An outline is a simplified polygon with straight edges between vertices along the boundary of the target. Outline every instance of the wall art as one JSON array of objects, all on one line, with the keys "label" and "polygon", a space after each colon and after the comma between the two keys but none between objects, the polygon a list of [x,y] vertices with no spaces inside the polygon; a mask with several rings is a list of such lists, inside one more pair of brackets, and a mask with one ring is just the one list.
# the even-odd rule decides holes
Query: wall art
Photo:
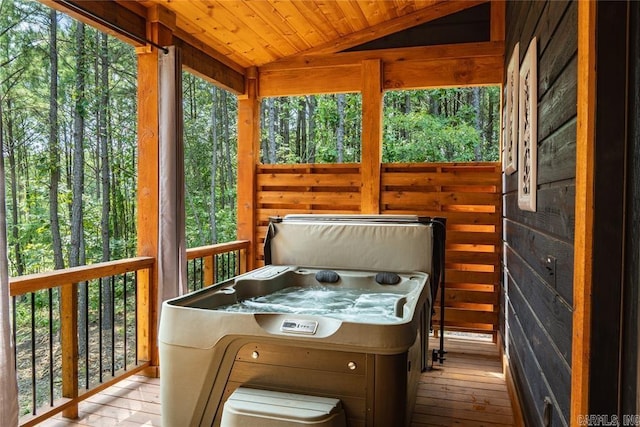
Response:
[{"label": "wall art", "polygon": [[519,106],[518,102],[519,88],[519,43],[515,44],[507,69],[507,77],[505,91],[505,114],[503,140],[503,168],[506,174],[513,174],[517,169],[518,124],[518,110]]},{"label": "wall art", "polygon": [[519,114],[518,161],[519,165],[518,176],[518,205],[521,209],[536,212],[537,172],[537,42],[535,36],[529,45],[519,71]]}]

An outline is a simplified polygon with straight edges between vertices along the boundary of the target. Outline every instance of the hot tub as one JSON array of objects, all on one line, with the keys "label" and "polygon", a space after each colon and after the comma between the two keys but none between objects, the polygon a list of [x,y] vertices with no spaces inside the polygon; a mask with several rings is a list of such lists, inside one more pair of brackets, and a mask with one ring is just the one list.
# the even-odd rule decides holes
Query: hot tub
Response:
[{"label": "hot tub", "polygon": [[[336,398],[341,400],[349,426],[396,426],[409,424],[419,376],[425,364],[432,303],[430,280],[433,238],[431,225],[410,217],[305,217],[290,217],[271,224],[265,249],[266,266],[215,286],[166,302],[163,306],[159,335],[162,417],[164,426],[219,425],[225,400],[239,387],[252,388]],[[359,245],[359,256],[352,251]]]}]

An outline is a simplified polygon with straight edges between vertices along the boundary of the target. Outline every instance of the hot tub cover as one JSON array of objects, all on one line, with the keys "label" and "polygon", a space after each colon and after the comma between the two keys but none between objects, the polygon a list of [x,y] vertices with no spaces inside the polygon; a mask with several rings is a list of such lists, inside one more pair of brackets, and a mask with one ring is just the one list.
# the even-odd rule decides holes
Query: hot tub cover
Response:
[{"label": "hot tub cover", "polygon": [[433,245],[433,228],[416,216],[408,215],[375,215],[371,216],[353,215],[288,215],[282,219],[272,219],[265,241],[265,263],[277,265],[299,265],[318,268],[349,269],[376,271],[403,272],[418,271],[432,273]]}]

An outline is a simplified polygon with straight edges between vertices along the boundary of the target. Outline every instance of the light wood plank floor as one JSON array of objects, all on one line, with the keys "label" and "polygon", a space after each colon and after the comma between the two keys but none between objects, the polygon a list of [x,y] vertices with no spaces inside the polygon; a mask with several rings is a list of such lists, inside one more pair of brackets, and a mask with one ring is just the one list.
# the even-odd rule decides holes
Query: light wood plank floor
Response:
[{"label": "light wood plank floor", "polygon": [[[511,402],[508,393],[504,376],[502,372],[502,364],[496,344],[491,342],[474,339],[448,337],[445,343],[446,359],[443,365],[436,364],[434,369],[423,373],[420,380],[414,413],[412,419],[412,427],[437,426],[495,427],[515,426]],[[433,339],[430,344],[430,348],[440,348]]]},{"label": "light wood plank floor", "polygon": [[[464,338],[447,338],[445,348],[448,352],[446,362],[423,374],[420,381],[412,423],[412,427],[438,426],[496,427],[514,426],[514,419],[497,348],[494,343]],[[159,380],[138,376],[134,376],[90,398],[79,405],[80,417],[76,420],[67,420],[58,416],[41,424],[46,427],[59,426],[90,426],[94,427],[113,426],[161,426],[159,393]],[[430,348],[437,348],[437,343],[432,341]]]}]

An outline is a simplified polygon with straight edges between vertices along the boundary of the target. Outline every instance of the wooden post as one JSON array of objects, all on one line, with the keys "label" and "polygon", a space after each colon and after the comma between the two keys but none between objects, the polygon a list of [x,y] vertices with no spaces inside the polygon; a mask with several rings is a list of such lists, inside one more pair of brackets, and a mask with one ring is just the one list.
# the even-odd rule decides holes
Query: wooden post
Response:
[{"label": "wooden post", "polygon": [[[157,297],[158,269],[157,261],[158,255],[159,189],[159,92],[159,71],[158,50],[149,46],[137,49],[138,57],[138,147],[137,220],[138,228],[137,255],[142,256],[150,256],[156,258],[156,262],[151,269],[138,272],[138,327],[138,360],[149,361],[151,366],[145,373],[150,376],[158,376],[157,368],[159,361],[157,345],[158,316]],[[170,45],[172,41],[171,31],[158,21],[150,22],[165,15],[153,7],[149,13],[147,28],[148,38],[161,45]]]},{"label": "wooden post", "polygon": [[364,60],[362,64],[362,141],[361,175],[362,179],[361,200],[361,214],[378,214],[380,210],[381,162],[382,152],[382,106],[383,102],[382,81],[382,62],[378,59]]},{"label": "wooden post", "polygon": [[[77,328],[78,324],[77,289],[77,284],[63,284],[61,287],[60,308],[61,316],[61,334],[62,356],[61,374],[62,380],[62,397],[67,398],[74,398],[78,397],[78,339]],[[78,418],[78,407],[77,403],[63,410],[62,415],[67,418]]]},{"label": "wooden post", "polygon": [[205,287],[213,285],[216,281],[215,262],[215,255],[204,256],[204,285]]},{"label": "wooden post", "polygon": [[247,266],[247,251],[241,248],[240,253],[240,258],[239,269],[240,267],[239,274],[247,273],[246,272],[248,271]]},{"label": "wooden post", "polygon": [[258,98],[257,76],[257,68],[252,68],[247,71],[246,82],[246,93],[238,98],[238,174],[237,195],[238,199],[237,226],[237,238],[250,241],[248,252],[246,267],[249,270],[253,269],[255,264],[257,255],[256,234],[256,223],[257,219],[255,198],[256,190],[256,166],[259,160],[260,146],[259,136],[260,132],[260,102]]},{"label": "wooden post", "polygon": [[506,0],[492,0],[490,4],[491,9],[490,26],[490,41],[505,41],[505,26]]},{"label": "wooden post", "polygon": [[596,36],[595,29],[597,4],[593,2],[578,2],[578,9],[577,131],[576,148],[576,180],[575,223],[573,296],[574,301],[572,351],[571,400],[570,426],[578,426],[578,416],[589,414],[589,392],[591,325],[591,308],[594,204],[594,187],[595,105],[596,97],[595,76]]}]

